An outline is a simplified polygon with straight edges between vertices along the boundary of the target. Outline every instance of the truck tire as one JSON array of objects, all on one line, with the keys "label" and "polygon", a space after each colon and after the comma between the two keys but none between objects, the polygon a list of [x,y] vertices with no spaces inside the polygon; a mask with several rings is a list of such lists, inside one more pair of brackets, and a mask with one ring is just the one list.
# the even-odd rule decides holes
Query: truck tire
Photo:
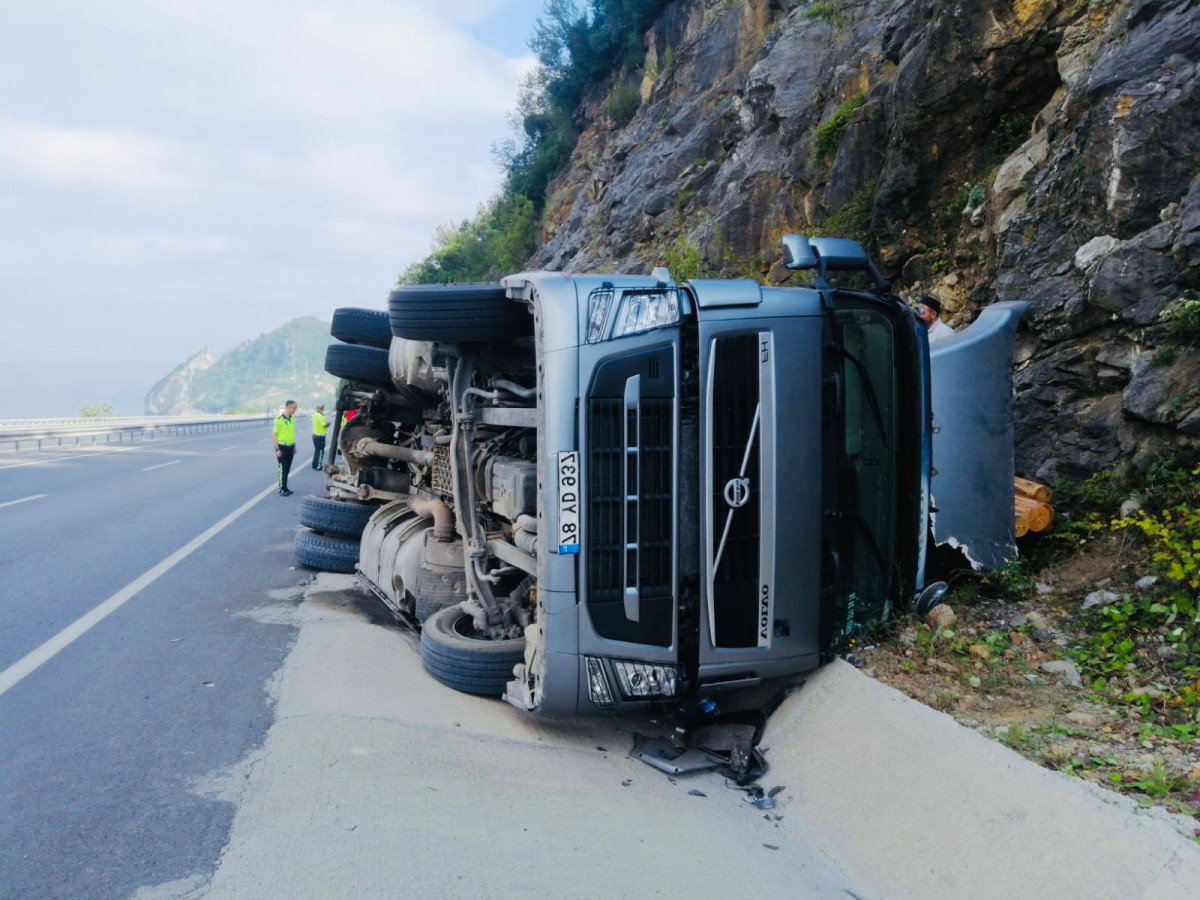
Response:
[{"label": "truck tire", "polygon": [[311,495],[304,498],[300,515],[300,523],[315,532],[331,534],[337,536],[360,537],[371,515],[378,507],[373,505],[351,500],[342,501]]},{"label": "truck tire", "polygon": [[421,654],[424,667],[439,682],[459,692],[490,696],[502,696],[508,683],[513,679],[513,667],[524,660],[525,638],[495,641],[474,638],[470,636],[473,630],[471,617],[457,605],[437,611],[425,621],[421,634]]},{"label": "truck tire", "polygon": [[388,360],[388,351],[382,348],[338,343],[329,345],[326,352],[325,369],[329,374],[353,382],[363,382],[374,385],[388,387],[392,384]]},{"label": "truck tire", "polygon": [[331,335],[342,342],[385,349],[389,349],[392,337],[388,312],[361,308],[339,308],[334,311],[331,324]]},{"label": "truck tire", "polygon": [[294,545],[294,557],[299,564],[322,571],[353,574],[359,555],[359,540],[320,535],[310,531],[301,531],[296,534]]},{"label": "truck tire", "polygon": [[533,335],[533,319],[524,303],[506,298],[504,286],[494,283],[399,286],[392,291],[389,298],[390,329],[394,336],[411,340],[434,341],[481,341],[528,336]]}]

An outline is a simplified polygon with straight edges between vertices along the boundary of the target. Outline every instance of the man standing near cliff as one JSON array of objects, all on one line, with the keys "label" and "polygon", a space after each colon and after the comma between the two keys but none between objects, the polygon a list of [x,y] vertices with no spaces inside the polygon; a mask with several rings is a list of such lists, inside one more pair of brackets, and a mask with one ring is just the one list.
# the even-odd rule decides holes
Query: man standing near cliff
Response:
[{"label": "man standing near cliff", "polygon": [[273,422],[273,440],[278,466],[279,494],[283,496],[290,496],[293,492],[288,489],[288,477],[295,452],[295,427],[294,414],[298,405],[292,400],[288,400],[282,412]]},{"label": "man standing near cliff", "polygon": [[927,327],[929,344],[931,345],[954,336],[956,334],[955,330],[940,320],[941,306],[939,301],[929,295],[923,295],[916,303],[915,310],[918,317]]},{"label": "man standing near cliff", "polygon": [[324,414],[324,404],[316,404],[312,419],[312,430],[314,451],[312,461],[312,469],[317,470],[322,469],[324,456],[328,424]]}]

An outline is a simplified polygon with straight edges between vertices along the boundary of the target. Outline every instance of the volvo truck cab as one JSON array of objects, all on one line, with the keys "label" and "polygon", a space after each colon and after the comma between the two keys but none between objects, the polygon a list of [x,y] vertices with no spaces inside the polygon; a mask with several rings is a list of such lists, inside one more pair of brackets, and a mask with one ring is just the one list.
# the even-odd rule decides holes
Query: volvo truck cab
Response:
[{"label": "volvo truck cab", "polygon": [[[422,656],[428,672],[458,690],[499,695],[526,711],[561,715],[601,711],[743,686],[813,669],[860,633],[886,621],[924,588],[924,560],[930,531],[933,461],[930,355],[924,328],[854,241],[788,235],[785,264],[812,277],[809,286],[770,288],[749,280],[673,280],[665,269],[647,276],[529,272],[508,276],[498,285],[402,286],[390,295],[392,385],[346,392],[359,413],[337,442],[390,490],[363,535],[358,570],[362,578],[394,611],[422,627]],[[963,350],[1010,361],[1019,303],[993,314]],[[994,420],[970,423],[974,439],[1000,445],[1011,386],[1002,365],[997,384],[976,385],[975,414],[994,393]],[[354,473],[332,465],[330,480],[350,490]],[[861,290],[834,286],[849,277],[865,284]],[[1011,420],[1005,452],[1011,469]]]}]

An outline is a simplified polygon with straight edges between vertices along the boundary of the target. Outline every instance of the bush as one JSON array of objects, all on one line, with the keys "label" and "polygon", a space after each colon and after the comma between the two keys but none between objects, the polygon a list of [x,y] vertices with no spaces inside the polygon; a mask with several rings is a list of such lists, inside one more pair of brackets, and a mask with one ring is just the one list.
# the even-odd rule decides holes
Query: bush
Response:
[{"label": "bush", "polygon": [[77,413],[77,417],[83,417],[87,418],[96,417],[115,417],[116,413],[112,405],[108,403],[102,403],[98,404],[85,404],[80,407]]},{"label": "bush", "polygon": [[685,281],[699,277],[705,273],[698,248],[691,244],[685,238],[679,238],[676,242],[662,252],[662,258],[676,283],[681,283]]},{"label": "bush", "polygon": [[636,87],[629,85],[618,85],[609,97],[606,106],[615,123],[618,128],[623,128],[631,121],[640,106],[641,100],[640,92]]},{"label": "bush", "polygon": [[866,101],[866,93],[859,93],[843,102],[832,115],[818,126],[814,134],[813,155],[815,161],[823,161],[837,149],[844,131],[854,111],[862,107]]},{"label": "bush", "polygon": [[482,206],[474,219],[467,220],[456,226],[443,226],[436,231],[434,249],[425,259],[410,265],[400,277],[399,281],[406,284],[463,282],[492,280],[520,269],[536,247],[538,236],[538,218],[531,200],[522,196],[500,196]]},{"label": "bush", "polygon": [[802,20],[808,20],[819,19],[834,25],[839,24],[839,18],[834,4],[827,2],[815,2],[808,7],[801,15]]}]

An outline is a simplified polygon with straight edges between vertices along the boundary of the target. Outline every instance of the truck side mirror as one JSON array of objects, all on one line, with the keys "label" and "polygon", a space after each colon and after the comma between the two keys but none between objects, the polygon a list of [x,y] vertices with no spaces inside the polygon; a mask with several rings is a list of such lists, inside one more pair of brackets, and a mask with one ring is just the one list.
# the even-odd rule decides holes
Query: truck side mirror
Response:
[{"label": "truck side mirror", "polygon": [[817,257],[807,239],[802,235],[788,233],[782,237],[783,255],[783,262],[785,267],[790,270],[799,270],[815,268],[817,264]]}]

